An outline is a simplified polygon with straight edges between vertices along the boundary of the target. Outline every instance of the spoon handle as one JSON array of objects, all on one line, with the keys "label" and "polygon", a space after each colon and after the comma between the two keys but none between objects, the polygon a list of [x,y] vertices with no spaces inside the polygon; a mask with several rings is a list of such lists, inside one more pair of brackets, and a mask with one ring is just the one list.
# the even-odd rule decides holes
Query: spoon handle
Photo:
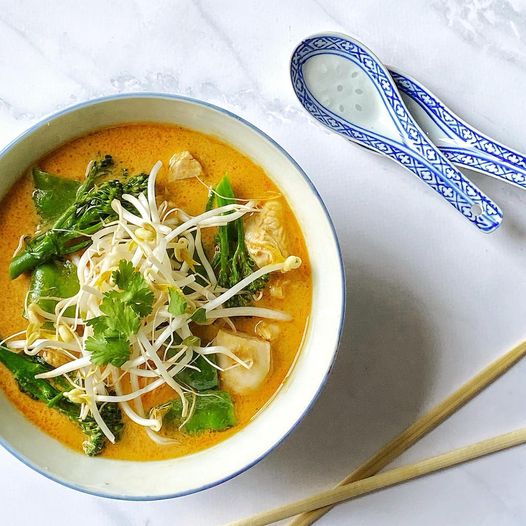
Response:
[{"label": "spoon handle", "polygon": [[390,73],[400,92],[420,107],[424,111],[413,114],[420,125],[429,135],[432,141],[436,144],[447,159],[458,166],[474,170],[526,189],[526,156],[508,147],[484,134],[464,121],[459,117],[429,90],[419,82],[412,78],[390,68]]},{"label": "spoon handle", "polygon": [[390,157],[412,172],[437,192],[465,217],[482,231],[488,233],[493,232],[500,224],[502,220],[502,212],[498,206],[460,174],[442,155],[434,156],[431,151],[427,150],[421,156],[412,149],[400,146],[394,149]]},{"label": "spoon handle", "polygon": [[[456,148],[452,147],[441,147],[440,149],[446,158],[456,165],[465,168],[496,178],[526,190],[526,169],[522,169],[510,162],[496,158],[494,155],[487,155],[481,152],[471,151],[467,148],[461,147]],[[521,156],[524,162],[526,158]]]}]

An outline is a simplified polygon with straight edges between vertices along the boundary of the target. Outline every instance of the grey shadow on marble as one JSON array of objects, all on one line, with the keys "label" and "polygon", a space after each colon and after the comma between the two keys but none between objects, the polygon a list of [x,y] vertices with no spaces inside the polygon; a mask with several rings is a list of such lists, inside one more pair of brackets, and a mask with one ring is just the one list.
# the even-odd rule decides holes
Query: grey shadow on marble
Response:
[{"label": "grey shadow on marble", "polygon": [[415,420],[427,406],[429,390],[433,382],[436,345],[433,339],[432,320],[426,319],[421,300],[392,280],[376,277],[369,272],[366,265],[354,264],[349,275],[348,318],[336,363],[325,389],[312,410],[285,443],[258,466],[258,485],[261,489],[270,484],[299,485],[306,479],[305,488],[322,487],[336,483],[390,439]]}]

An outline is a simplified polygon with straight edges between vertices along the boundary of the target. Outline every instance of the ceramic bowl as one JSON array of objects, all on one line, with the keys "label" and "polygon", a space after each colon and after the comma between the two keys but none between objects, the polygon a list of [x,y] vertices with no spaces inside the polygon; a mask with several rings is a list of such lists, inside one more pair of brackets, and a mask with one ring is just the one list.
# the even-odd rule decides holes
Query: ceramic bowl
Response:
[{"label": "ceramic bowl", "polygon": [[228,439],[206,450],[181,458],[148,462],[125,461],[86,457],[64,446],[35,427],[0,392],[0,441],[4,447],[29,466],[44,475],[71,488],[101,496],[133,500],[149,500],[175,497],[205,489],[231,478],[258,462],[285,438],[309,410],[325,382],[334,361],[344,318],[345,293],[344,272],[336,235],[326,209],[312,184],[300,167],[278,144],[254,126],[228,111],[197,100],[161,94],[131,94],[108,97],[76,105],[43,120],[21,135],[0,153],[0,196],[4,195],[26,169],[44,155],[66,142],[100,128],[126,123],[149,122],[176,124],[215,136],[235,147],[261,166],[282,190],[296,214],[305,236],[312,266],[313,284],[313,305],[312,314],[301,352],[290,374],[272,401],[245,427]]}]

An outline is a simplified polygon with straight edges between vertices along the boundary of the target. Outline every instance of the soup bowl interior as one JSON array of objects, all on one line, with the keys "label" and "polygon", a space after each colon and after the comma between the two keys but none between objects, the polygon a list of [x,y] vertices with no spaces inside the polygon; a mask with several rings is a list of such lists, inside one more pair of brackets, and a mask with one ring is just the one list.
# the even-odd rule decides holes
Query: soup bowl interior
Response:
[{"label": "soup bowl interior", "polygon": [[31,467],[52,479],[79,490],[103,496],[134,500],[169,498],[199,491],[228,479],[250,467],[275,447],[294,427],[311,406],[324,383],[334,360],[344,316],[345,292],[343,267],[335,233],[324,206],[314,188],[300,168],[286,152],[258,129],[227,111],[198,101],[168,95],[145,94],[119,96],[96,100],[70,108],[43,121],[23,134],[0,153],[0,196],[4,195],[26,169],[44,155],[70,140],[101,128],[125,123],[148,122],[175,124],[215,136],[239,150],[256,162],[280,188],[294,211],[303,231],[311,261],[313,284],[312,312],[302,348],[294,366],[281,387],[271,401],[248,425],[226,440],[210,448],[188,456],[167,460],[146,462],[126,461],[86,457],[66,447],[41,431],[28,420],[0,392],[0,442],[11,452]]}]

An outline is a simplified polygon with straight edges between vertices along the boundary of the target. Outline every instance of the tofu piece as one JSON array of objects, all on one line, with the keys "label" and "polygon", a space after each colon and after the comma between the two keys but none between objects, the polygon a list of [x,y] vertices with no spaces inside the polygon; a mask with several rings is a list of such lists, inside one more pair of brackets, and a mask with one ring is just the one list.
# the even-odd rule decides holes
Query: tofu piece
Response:
[{"label": "tofu piece", "polygon": [[224,389],[233,393],[243,395],[253,391],[262,385],[270,371],[271,361],[271,346],[268,342],[241,332],[233,333],[220,329],[214,341],[214,345],[226,347],[235,355],[249,365],[249,368],[244,367],[228,356],[221,354],[217,355],[219,366],[225,371],[220,371],[221,384]]},{"label": "tofu piece", "polygon": [[288,257],[287,238],[284,223],[283,205],[277,200],[266,201],[259,212],[249,217],[245,224],[245,241],[248,252],[259,268],[269,264],[278,263],[282,262]]},{"label": "tofu piece", "polygon": [[169,182],[174,182],[172,181],[198,177],[202,177],[204,173],[201,164],[193,157],[189,151],[183,151],[173,155],[169,162],[169,173],[168,178]]}]

